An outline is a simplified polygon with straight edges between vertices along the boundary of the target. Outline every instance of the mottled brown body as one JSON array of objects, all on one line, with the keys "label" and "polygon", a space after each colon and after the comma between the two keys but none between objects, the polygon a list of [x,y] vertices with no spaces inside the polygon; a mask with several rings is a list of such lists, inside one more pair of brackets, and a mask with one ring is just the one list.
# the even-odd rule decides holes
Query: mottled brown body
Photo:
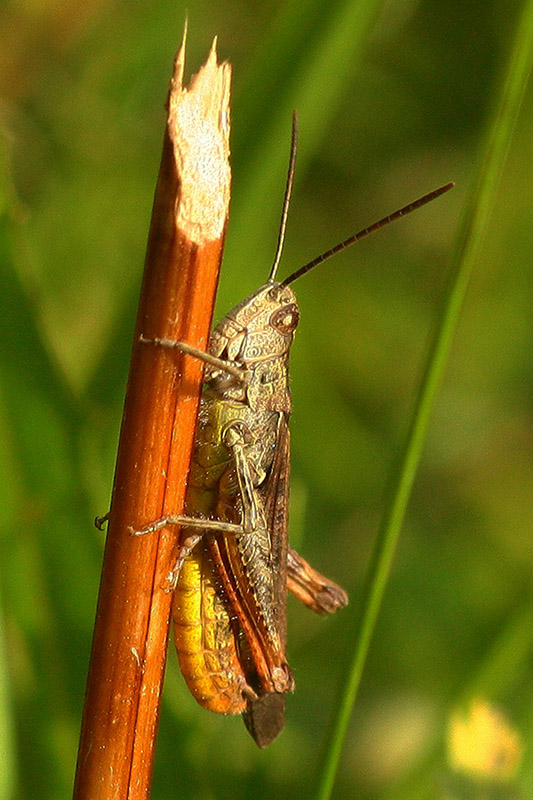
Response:
[{"label": "mottled brown body", "polygon": [[[283,606],[278,599],[283,577],[274,569],[278,556],[272,552],[272,541],[266,524],[264,505],[258,494],[258,523],[253,533],[234,534],[227,538],[222,534],[211,534],[206,542],[200,543],[184,561],[176,588],[173,606],[175,638],[181,668],[192,694],[205,707],[221,713],[241,713],[247,704],[242,693],[252,677],[245,675],[241,662],[248,660],[244,654],[246,647],[239,637],[240,631],[251,642],[248,649],[255,654],[258,679],[266,691],[286,691],[293,687],[284,652],[284,631]],[[237,425],[247,432],[250,441],[242,448],[257,487],[261,487],[270,471],[277,444],[278,413],[268,411],[253,412],[243,403],[221,400],[209,389],[203,396],[198,422],[197,441],[190,474],[185,512],[193,517],[203,516],[239,524],[242,504],[234,459],[223,438]],[[199,595],[194,609],[189,598]],[[213,685],[206,689],[209,675]]]},{"label": "mottled brown body", "polygon": [[[288,353],[298,319],[296,301],[292,290],[271,284],[240,304],[217,326],[211,337],[209,353],[216,357],[234,361],[245,368],[248,376],[246,386],[211,365],[206,370],[207,388],[203,395],[198,422],[197,439],[189,480],[186,511],[191,517],[203,516],[235,524],[246,523],[252,530],[231,535],[213,534],[199,556],[191,555],[200,565],[205,596],[218,593],[227,609],[228,617],[224,636],[218,624],[221,660],[217,665],[238,697],[248,692],[249,700],[256,691],[284,693],[293,689],[293,681],[285,654],[285,608],[287,548],[285,522],[278,535],[272,516],[272,490],[281,470],[272,468],[282,451],[288,457],[288,436],[287,421],[290,405],[288,386]],[[192,692],[199,701],[212,709],[218,703],[199,694],[197,676],[188,674],[188,664],[181,653],[185,650],[182,593],[185,582],[179,577],[174,604],[174,620],[181,666]],[[203,647],[205,672],[213,668],[213,647]],[[236,669],[235,658],[227,658],[231,630],[241,670]],[[285,479],[282,497],[277,486],[274,499],[282,503],[286,520],[287,484]],[[288,460],[286,456],[283,466],[288,478]],[[241,709],[236,701],[230,708]]]},{"label": "mottled brown body", "polygon": [[293,289],[271,281],[233,309],[212,332],[207,355],[178,343],[155,339],[155,344],[180,349],[207,362],[195,447],[189,478],[185,516],[162,519],[144,530],[155,530],[167,524],[183,524],[182,546],[175,572],[175,594],[173,604],[175,639],[182,672],[195,699],[211,711],[228,714],[244,713],[246,723],[259,745],[263,747],[279,734],[284,724],[284,695],[295,687],[286,656],[286,595],[288,586],[318,613],[330,613],[348,602],[344,592],[311,569],[288,545],[289,439],[288,422],[291,406],[288,378],[289,352],[300,315]]}]

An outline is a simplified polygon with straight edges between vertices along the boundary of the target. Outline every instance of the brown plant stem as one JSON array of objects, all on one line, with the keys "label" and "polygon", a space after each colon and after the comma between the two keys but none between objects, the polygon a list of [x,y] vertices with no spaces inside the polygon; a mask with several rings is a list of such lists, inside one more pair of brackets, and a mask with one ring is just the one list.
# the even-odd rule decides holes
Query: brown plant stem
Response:
[{"label": "brown plant stem", "polygon": [[182,513],[203,371],[200,361],[139,339],[158,337],[183,341],[205,350],[211,320],[229,203],[230,175],[228,158],[230,66],[217,64],[215,42],[208,59],[187,90],[182,88],[184,44],[178,54],[168,100],[168,121],[155,197],[118,454],[84,712],[74,793],[75,800],[139,799],[149,795],[170,616],[171,593],[164,591],[177,554],[177,531],[174,527],[136,538],[131,533],[166,515]]}]

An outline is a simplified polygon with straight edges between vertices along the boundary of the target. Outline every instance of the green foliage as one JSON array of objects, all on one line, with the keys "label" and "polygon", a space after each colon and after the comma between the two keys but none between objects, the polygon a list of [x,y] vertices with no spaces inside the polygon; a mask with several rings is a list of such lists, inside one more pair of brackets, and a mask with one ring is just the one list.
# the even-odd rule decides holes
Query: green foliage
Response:
[{"label": "green foliage", "polygon": [[[153,797],[227,798],[314,796],[327,727],[346,669],[369,559],[385,503],[385,489],[407,432],[428,348],[444,298],[457,222],[491,118],[491,105],[510,50],[523,6],[517,3],[389,2],[198,3],[189,13],[188,65],[195,72],[216,33],[221,56],[234,64],[233,201],[218,307],[219,315],[265,280],[274,251],[294,106],[300,114],[300,150],[282,276],[363,226],[450,179],[456,191],[331,261],[295,286],[303,313],[293,358],[293,537],[306,558],[349,590],[352,606],[331,620],[317,619],[291,601],[289,650],[297,684],[284,735],[264,753],[258,753],[239,720],[220,718],[198,709],[184,688],[171,651],[159,740]],[[71,792],[103,541],[91,521],[108,506],[137,298],[164,121],[164,96],[187,7],[163,0],[157,3],[5,3],[2,18],[2,156],[0,252],[0,444],[3,467],[0,480],[0,591],[4,656],[0,661],[0,736],[3,772],[0,798],[63,798]],[[486,236],[471,265],[473,273],[437,402],[345,745],[335,797],[393,799],[458,796],[444,749],[446,726],[456,704],[479,696],[504,707],[527,748],[521,772],[508,789],[531,797],[531,594],[532,528],[531,311],[531,105],[523,104]]]}]

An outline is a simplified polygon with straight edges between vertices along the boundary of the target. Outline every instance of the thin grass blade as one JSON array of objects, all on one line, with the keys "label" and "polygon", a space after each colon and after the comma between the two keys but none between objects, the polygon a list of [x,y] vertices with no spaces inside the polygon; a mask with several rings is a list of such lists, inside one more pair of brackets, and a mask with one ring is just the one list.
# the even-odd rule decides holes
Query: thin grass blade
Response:
[{"label": "thin grass blade", "polygon": [[317,794],[319,800],[330,798],[352,710],[357,694],[367,654],[388,579],[397,542],[428,429],[432,411],[449,354],[471,272],[481,249],[496,196],[501,175],[533,61],[533,0],[526,0],[519,17],[508,60],[486,129],[485,139],[481,146],[473,180],[461,219],[453,256],[449,282],[439,313],[438,321],[406,439],[393,472],[375,548],[370,564],[362,601],[362,613],[356,637],[352,661],[327,752]]}]

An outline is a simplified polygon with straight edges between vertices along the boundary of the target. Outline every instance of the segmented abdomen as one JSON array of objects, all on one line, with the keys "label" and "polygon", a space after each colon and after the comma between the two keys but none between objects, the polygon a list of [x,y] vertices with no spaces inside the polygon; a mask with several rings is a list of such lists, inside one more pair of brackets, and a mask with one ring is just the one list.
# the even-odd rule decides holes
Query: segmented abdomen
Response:
[{"label": "segmented abdomen", "polygon": [[173,602],[174,637],[181,669],[190,691],[200,705],[213,712],[225,714],[238,714],[244,711],[246,704],[242,691],[245,681],[242,668],[237,657],[234,634],[226,604],[214,577],[205,544],[199,544],[183,564]]}]

